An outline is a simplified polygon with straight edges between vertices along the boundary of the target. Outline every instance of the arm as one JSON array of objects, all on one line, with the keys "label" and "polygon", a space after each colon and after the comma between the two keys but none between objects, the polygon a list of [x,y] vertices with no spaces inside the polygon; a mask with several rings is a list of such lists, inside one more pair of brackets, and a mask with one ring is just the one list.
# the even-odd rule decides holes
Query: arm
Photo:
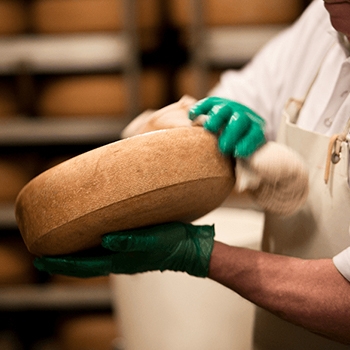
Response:
[{"label": "arm", "polygon": [[208,277],[236,292],[257,305],[290,322],[339,342],[350,344],[350,284],[336,269],[331,259],[307,260],[283,256],[242,248],[233,247],[219,242],[215,242],[210,262]]},{"label": "arm", "polygon": [[169,223],[130,231],[110,233],[104,236],[102,240],[103,246],[92,252],[82,252],[75,255],[38,258],[35,262],[36,268],[52,273],[56,273],[79,277],[88,277],[112,274],[131,274],[148,271],[161,270],[182,271],[194,276],[208,277],[239,294],[246,299],[286,320],[339,342],[350,344],[350,284],[337,270],[331,259],[307,260],[277,255],[249,249],[229,246],[214,240],[214,226],[197,226],[179,223]]},{"label": "arm", "polygon": [[329,16],[323,5],[323,1],[313,1],[308,8],[296,22],[267,43],[242,70],[227,70],[222,74],[219,82],[209,94],[233,100],[248,106],[259,114],[266,122],[266,135],[268,140],[275,140],[284,105],[290,97],[300,98],[304,96],[320,65],[329,47],[334,40],[328,32],[332,28],[329,21]]}]

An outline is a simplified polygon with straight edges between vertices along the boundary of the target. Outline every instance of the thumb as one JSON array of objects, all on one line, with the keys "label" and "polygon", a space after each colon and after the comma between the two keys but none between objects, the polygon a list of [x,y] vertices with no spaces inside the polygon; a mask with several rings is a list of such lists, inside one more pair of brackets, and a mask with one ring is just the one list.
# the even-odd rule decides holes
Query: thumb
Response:
[{"label": "thumb", "polygon": [[189,119],[193,121],[195,119],[200,115],[205,114],[206,114],[212,109],[213,105],[213,98],[211,97],[207,98],[204,98],[195,103],[190,109],[189,112]]}]

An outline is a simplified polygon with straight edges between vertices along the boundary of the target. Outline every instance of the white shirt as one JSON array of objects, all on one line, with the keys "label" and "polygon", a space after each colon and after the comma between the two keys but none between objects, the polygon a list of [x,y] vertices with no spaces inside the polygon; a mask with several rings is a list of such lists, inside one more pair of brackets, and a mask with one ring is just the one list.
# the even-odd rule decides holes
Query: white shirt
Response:
[{"label": "white shirt", "polygon": [[[239,71],[230,70],[223,74],[219,83],[209,94],[228,98],[247,105],[254,110],[266,120],[266,135],[268,139],[275,139],[281,119],[283,107],[290,97],[304,99],[311,87],[299,116],[297,123],[301,128],[330,136],[343,130],[350,115],[350,59],[347,52],[339,42],[338,34],[331,25],[328,13],[324,7],[322,0],[314,0],[295,24],[280,34],[261,50],[252,61]],[[338,269],[350,282],[350,247],[332,259]]]},{"label": "white shirt", "polygon": [[[228,71],[223,74],[219,83],[209,94],[229,98],[247,105],[261,115],[267,122],[267,136],[270,140],[275,138],[284,105],[290,97],[303,98],[316,75],[319,70],[318,75],[299,117],[298,125],[308,130],[317,131],[329,135],[342,131],[350,111],[350,60],[338,40],[337,34],[331,25],[328,13],[324,8],[322,0],[314,0],[298,21],[291,27],[283,32],[274,39],[241,71]],[[325,126],[324,121],[330,117],[335,118],[329,126]]]}]

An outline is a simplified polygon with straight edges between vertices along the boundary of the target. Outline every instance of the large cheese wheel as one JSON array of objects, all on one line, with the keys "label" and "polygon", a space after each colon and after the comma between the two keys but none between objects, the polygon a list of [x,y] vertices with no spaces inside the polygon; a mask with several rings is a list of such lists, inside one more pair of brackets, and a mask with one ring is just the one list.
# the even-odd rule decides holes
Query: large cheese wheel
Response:
[{"label": "large cheese wheel", "polygon": [[109,232],[173,221],[190,222],[202,216],[219,206],[232,190],[235,180],[231,159],[225,157],[218,151],[216,137],[201,127],[180,127],[172,129],[155,131],[135,136],[100,147],[70,159],[44,172],[29,182],[21,191],[16,202],[16,217],[19,229],[29,251],[37,255],[48,255],[67,254],[100,245],[102,235]]},{"label": "large cheese wheel", "polygon": [[[203,0],[203,11],[205,24],[214,26],[235,25],[268,24],[284,23],[293,21],[302,11],[302,0],[267,0],[263,1],[259,0],[247,0],[243,1],[239,0]],[[174,23],[181,26],[186,25],[192,22],[191,10],[191,0],[171,0],[169,3],[171,16]]]}]

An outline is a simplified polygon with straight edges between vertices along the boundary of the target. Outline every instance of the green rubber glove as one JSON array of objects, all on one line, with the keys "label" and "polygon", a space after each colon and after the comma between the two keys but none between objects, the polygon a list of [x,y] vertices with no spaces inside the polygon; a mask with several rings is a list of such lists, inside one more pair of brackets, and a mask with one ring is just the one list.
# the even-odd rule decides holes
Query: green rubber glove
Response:
[{"label": "green rubber glove", "polygon": [[200,115],[207,115],[208,118],[204,124],[204,128],[214,133],[220,133],[218,142],[220,151],[226,155],[230,155],[236,158],[245,158],[250,156],[261,146],[266,142],[264,131],[265,123],[263,119],[253,111],[247,107],[237,102],[219,97],[208,97],[197,102],[189,111],[189,119],[194,120]]},{"label": "green rubber glove", "polygon": [[133,274],[142,272],[160,270],[160,271],[169,270],[186,272],[192,276],[204,277],[208,276],[209,262],[213,247],[215,231],[213,226],[197,226],[175,222],[144,228],[120,232],[115,232],[104,235],[102,239],[102,246],[94,249],[75,254],[62,256],[46,256],[35,259],[34,264],[38,269],[53,274],[60,274],[78,277],[90,277],[107,275],[111,273],[118,274]]}]

